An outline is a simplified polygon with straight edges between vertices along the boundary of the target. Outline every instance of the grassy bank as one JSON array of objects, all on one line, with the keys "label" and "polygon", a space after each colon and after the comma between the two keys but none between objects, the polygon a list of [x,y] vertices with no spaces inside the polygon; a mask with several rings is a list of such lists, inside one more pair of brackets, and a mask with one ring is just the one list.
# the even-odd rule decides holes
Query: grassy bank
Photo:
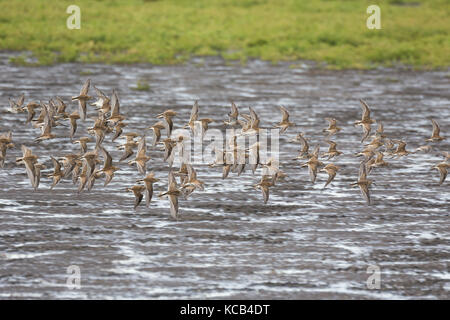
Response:
[{"label": "grassy bank", "polygon": [[[281,0],[178,0],[84,1],[0,0],[0,50],[30,51],[40,64],[75,61],[88,62],[123,63],[145,62],[161,64],[182,62],[193,55],[220,55],[227,59],[239,59],[243,61],[254,57],[272,61],[305,59],[324,62],[331,68],[366,68],[404,64],[422,68],[448,67],[450,63],[450,10],[448,0],[414,0],[414,4],[396,0],[375,1],[352,0],[311,0],[307,1]],[[381,8],[381,30],[369,30],[366,26],[366,7],[371,4],[378,4]],[[66,26],[66,7],[76,3],[81,9],[81,30],[69,30]],[[25,56],[14,58],[16,63],[26,63]]]}]

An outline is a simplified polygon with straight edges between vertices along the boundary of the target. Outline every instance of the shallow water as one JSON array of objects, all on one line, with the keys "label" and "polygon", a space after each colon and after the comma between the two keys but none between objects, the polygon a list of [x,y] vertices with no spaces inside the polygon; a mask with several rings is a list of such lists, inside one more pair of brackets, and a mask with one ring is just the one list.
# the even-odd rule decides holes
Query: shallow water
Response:
[{"label": "shallow water", "polygon": [[[5,168],[0,171],[0,298],[82,298],[105,299],[126,298],[209,298],[302,299],[319,298],[372,299],[449,298],[450,282],[449,181],[438,186],[439,174],[429,168],[441,159],[437,151],[449,151],[449,139],[434,145],[436,153],[411,155],[401,160],[384,159],[391,163],[389,168],[375,169],[371,174],[376,183],[372,190],[373,205],[367,207],[358,190],[348,186],[358,175],[358,159],[352,155],[360,149],[361,130],[351,125],[361,114],[358,98],[364,98],[370,104],[374,118],[383,121],[388,136],[406,139],[409,151],[423,144],[431,131],[431,118],[439,119],[443,135],[449,135],[450,104],[449,71],[419,72],[390,69],[363,71],[333,71],[319,70],[307,64],[292,70],[287,62],[276,65],[252,60],[245,66],[224,63],[221,59],[195,59],[185,65],[173,66],[134,65],[130,66],[65,64],[49,67],[24,68],[10,65],[6,54],[0,54],[0,132],[12,130],[16,149],[8,150]],[[263,205],[261,193],[251,187],[259,178],[248,170],[239,177],[234,173],[223,183],[220,168],[209,169],[206,165],[196,165],[198,177],[206,183],[205,192],[197,191],[187,200],[180,200],[180,220],[170,220],[168,200],[155,200],[149,209],[142,205],[133,211],[134,196],[123,191],[139,177],[137,170],[124,163],[106,189],[99,180],[92,191],[77,195],[75,187],[69,179],[63,181],[50,191],[50,179],[43,176],[39,190],[33,192],[23,167],[15,165],[14,159],[21,155],[19,145],[26,144],[52,169],[49,155],[60,156],[72,152],[74,148],[66,137],[36,145],[32,141],[40,132],[25,123],[26,115],[6,113],[9,98],[25,93],[27,100],[46,100],[58,94],[66,101],[77,92],[87,77],[107,94],[117,87],[121,102],[121,112],[128,117],[129,130],[141,130],[155,122],[154,116],[168,107],[176,110],[175,128],[187,123],[193,101],[199,99],[201,116],[223,121],[233,99],[244,112],[252,105],[267,128],[281,118],[275,106],[284,104],[299,127],[289,129],[281,138],[280,167],[290,176],[272,189],[268,205]],[[291,159],[297,155],[298,145],[287,142],[302,130],[313,145],[320,143],[324,152],[327,147],[322,132],[328,116],[335,117],[343,130],[333,138],[344,155],[332,161],[343,167],[330,187],[322,189],[327,176],[321,172],[315,185],[310,184],[307,170]],[[155,195],[166,188],[167,166],[162,160],[162,152],[151,149],[149,167],[163,180],[156,186]],[[67,268],[76,264],[81,270],[81,290],[71,290],[66,287]],[[366,285],[368,265],[377,265],[381,271],[381,289],[369,290]],[[138,79],[147,79],[151,91],[132,91]],[[104,144],[116,161],[120,155],[107,137]],[[77,136],[89,125],[80,121]],[[55,133],[67,135],[67,128],[57,127]],[[69,103],[69,112],[77,108],[77,103]]]}]

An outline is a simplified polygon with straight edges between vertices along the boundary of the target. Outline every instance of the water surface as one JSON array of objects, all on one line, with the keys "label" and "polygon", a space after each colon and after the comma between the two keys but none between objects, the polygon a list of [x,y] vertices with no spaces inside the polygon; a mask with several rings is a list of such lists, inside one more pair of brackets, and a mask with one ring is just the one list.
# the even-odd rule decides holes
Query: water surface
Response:
[{"label": "water surface", "polygon": [[[7,54],[2,54],[0,78],[0,132],[12,130],[16,149],[8,150],[5,168],[0,171],[0,298],[55,299],[177,298],[307,299],[314,298],[373,299],[448,298],[450,289],[450,234],[449,229],[450,195],[448,181],[438,186],[439,174],[429,168],[442,158],[436,154],[413,154],[401,160],[389,160],[391,167],[373,171],[372,206],[367,206],[357,190],[349,187],[358,175],[358,159],[352,155],[360,149],[361,130],[351,125],[361,114],[358,99],[365,98],[371,106],[373,118],[383,122],[388,136],[405,139],[410,150],[425,144],[424,139],[431,134],[431,118],[439,119],[443,136],[449,136],[450,98],[448,71],[418,72],[394,69],[363,71],[334,71],[320,70],[306,64],[294,70],[284,63],[276,65],[252,60],[245,66],[216,59],[195,59],[185,65],[173,66],[136,65],[132,66],[63,64],[49,67],[17,67],[8,63]],[[36,145],[32,141],[40,132],[25,123],[26,115],[6,113],[9,98],[25,93],[26,99],[47,100],[58,94],[66,101],[78,92],[84,80],[89,77],[96,86],[109,93],[115,87],[119,92],[122,113],[127,116],[130,130],[141,130],[154,123],[156,114],[169,107],[177,111],[175,128],[186,124],[194,99],[200,101],[200,116],[223,120],[233,99],[245,113],[248,106],[253,106],[265,127],[271,126],[281,117],[275,106],[282,104],[290,110],[291,119],[299,125],[281,136],[281,168],[290,176],[272,189],[269,202],[264,206],[261,193],[251,187],[259,179],[248,170],[238,178],[234,173],[224,182],[219,168],[197,167],[198,177],[206,183],[205,192],[195,192],[188,201],[180,200],[180,220],[170,220],[168,200],[155,200],[148,210],[144,205],[133,211],[134,196],[123,191],[140,177],[137,170],[124,163],[106,189],[99,180],[92,191],[78,195],[72,181],[64,180],[50,192],[50,178],[42,177],[40,189],[33,192],[23,167],[15,165],[14,159],[21,155],[20,144],[26,144],[51,168],[50,155],[61,156],[74,150],[67,137],[67,128],[57,127],[55,133],[66,136]],[[324,152],[327,146],[322,131],[327,125],[324,117],[336,117],[343,130],[334,138],[344,155],[333,162],[343,167],[329,188],[323,189],[327,176],[321,172],[315,185],[310,184],[307,170],[291,159],[296,156],[298,146],[287,142],[302,130],[313,144],[320,143]],[[151,149],[149,167],[163,181],[156,186],[156,193],[166,189],[167,166],[162,160],[162,152]],[[81,268],[81,290],[69,290],[66,286],[67,268],[71,264]],[[368,265],[378,265],[381,270],[381,290],[369,290],[366,286]],[[150,91],[132,91],[138,79],[149,81]],[[104,144],[116,160],[121,155],[107,137]],[[434,146],[436,151],[450,151],[448,139]],[[77,136],[89,125],[90,121],[79,125]],[[75,110],[77,103],[69,103],[69,111]]]}]

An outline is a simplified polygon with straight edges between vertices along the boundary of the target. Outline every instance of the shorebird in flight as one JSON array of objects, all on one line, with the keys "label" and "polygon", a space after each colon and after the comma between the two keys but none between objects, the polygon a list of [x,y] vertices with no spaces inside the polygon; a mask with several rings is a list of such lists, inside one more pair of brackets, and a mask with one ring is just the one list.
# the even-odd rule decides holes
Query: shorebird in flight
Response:
[{"label": "shorebird in flight", "polygon": [[447,177],[448,169],[450,166],[450,164],[445,161],[443,162],[441,162],[432,167],[432,169],[434,169],[438,170],[440,174],[440,178],[439,185],[442,185],[446,178]]},{"label": "shorebird in flight", "polygon": [[177,114],[174,110],[168,109],[162,113],[157,115],[157,118],[162,118],[166,121],[162,122],[166,130],[167,138],[170,138],[173,128],[173,122],[172,118],[176,116]]},{"label": "shorebird in flight", "polygon": [[295,139],[289,141],[294,142],[300,142],[302,146],[302,148],[299,153],[296,159],[305,159],[310,158],[309,149],[309,145],[307,140],[304,136],[302,132],[298,133]]},{"label": "shorebird in flight", "polygon": [[8,111],[12,113],[19,113],[24,111],[24,108],[21,106],[23,106],[25,97],[24,94],[21,94],[17,100],[12,100],[14,99],[9,98],[10,109]]},{"label": "shorebird in flight", "polygon": [[392,155],[395,149],[395,145],[394,140],[388,139],[387,138],[383,140],[384,146],[384,152],[388,155]]},{"label": "shorebird in flight", "polygon": [[95,121],[93,127],[87,129],[88,133],[95,136],[96,144],[96,149],[98,149],[101,145],[109,128],[107,125],[107,122],[103,114],[99,114],[99,116]]},{"label": "shorebird in flight", "polygon": [[370,168],[383,167],[387,166],[390,164],[382,159],[384,156],[382,152],[378,151],[377,150],[376,155],[377,155],[374,161],[370,166]]},{"label": "shorebird in flight", "polygon": [[99,147],[103,154],[104,160],[103,168],[98,172],[102,172],[104,173],[106,177],[105,181],[104,186],[107,186],[110,182],[114,176],[114,174],[119,168],[113,165],[113,161],[111,156],[107,150],[103,147]]},{"label": "shorebird in flight", "polygon": [[173,219],[178,219],[178,212],[179,208],[178,201],[178,197],[182,194],[180,190],[178,189],[177,184],[173,171],[169,171],[168,182],[168,190],[165,192],[159,194],[158,197],[168,196],[168,197],[170,204],[170,213]]},{"label": "shorebird in flight", "polygon": [[35,190],[37,189],[36,182],[36,177],[35,164],[37,163],[38,157],[35,155],[33,155],[31,149],[27,148],[27,147],[23,145],[21,146],[22,154],[23,154],[21,158],[16,158],[16,163],[25,165],[27,174],[29,179],[32,186]]},{"label": "shorebird in flight", "polygon": [[271,157],[272,158],[267,159],[267,162],[264,164],[262,164],[263,169],[268,171],[268,175],[276,175],[276,173],[280,171],[279,166],[279,161]]},{"label": "shorebird in flight", "polygon": [[116,91],[114,90],[113,90],[111,102],[111,113],[108,119],[106,121],[114,126],[119,122],[125,120],[125,116],[124,116],[120,114],[120,104],[118,96]]},{"label": "shorebird in flight", "polygon": [[175,147],[177,142],[176,141],[169,138],[165,138],[162,142],[159,143],[163,144],[163,148],[162,149],[164,152],[164,161],[165,161],[169,164],[169,168],[171,168],[173,164],[175,153]]},{"label": "shorebird in flight", "polygon": [[34,141],[38,143],[44,140],[48,140],[52,139],[56,137],[56,135],[51,133],[52,126],[51,125],[50,115],[47,114],[45,118],[45,120],[44,124],[41,128],[41,135],[37,138]]},{"label": "shorebird in flight", "polygon": [[334,163],[330,163],[320,170],[321,171],[326,172],[328,175],[328,179],[323,188],[326,188],[334,179],[338,170],[340,169],[340,167],[333,164]]},{"label": "shorebird in flight", "polygon": [[202,118],[204,119],[199,119],[198,122],[200,123],[201,133],[201,137],[204,137],[206,133],[207,129],[208,131],[209,125],[210,123],[214,122],[214,120],[210,118]]},{"label": "shorebird in flight", "polygon": [[80,159],[76,159],[78,160],[75,160],[75,165],[72,170],[71,173],[72,177],[72,181],[74,185],[76,185],[79,179],[80,171],[83,165],[84,161]]},{"label": "shorebird in flight", "polygon": [[35,173],[34,186],[34,190],[37,190],[38,186],[39,187],[41,175],[41,170],[46,169],[46,166],[42,163],[35,163],[34,166]]},{"label": "shorebird in flight", "polygon": [[120,137],[123,132],[123,129],[121,129],[128,125],[127,124],[121,121],[114,126],[115,133],[111,140],[111,142],[113,142],[118,138]]},{"label": "shorebird in flight", "polygon": [[48,175],[48,177],[52,177],[53,179],[52,185],[51,185],[50,189],[52,190],[60,181],[63,176],[63,173],[61,169],[61,164],[58,162],[59,161],[52,156],[51,155],[51,159],[54,167],[54,171],[53,173]]},{"label": "shorebird in flight", "polygon": [[77,140],[73,141],[74,144],[79,142],[81,150],[80,154],[84,155],[87,151],[87,143],[94,141],[89,137],[82,137]]},{"label": "shorebird in flight", "polygon": [[267,204],[269,197],[269,188],[275,185],[276,176],[264,175],[261,178],[260,182],[259,182],[253,186],[256,190],[257,189],[261,190],[263,197],[264,204]]},{"label": "shorebird in flight", "polygon": [[56,98],[55,96],[56,103],[55,103],[57,110],[56,109],[57,114],[61,115],[65,115],[66,113],[65,109],[66,111],[67,106],[61,98],[57,96]]},{"label": "shorebird in flight", "polygon": [[139,172],[140,173],[144,175],[146,174],[146,164],[151,158],[152,157],[146,155],[146,147],[145,136],[142,136],[138,144],[138,147],[135,159],[128,162],[131,165],[136,164],[137,168]]},{"label": "shorebird in flight", "polygon": [[87,167],[86,175],[87,179],[92,175],[95,170],[96,165],[97,161],[98,154],[97,150],[93,150],[95,151],[90,151],[84,154],[81,158],[82,159],[84,159],[86,167]]},{"label": "shorebird in flight", "polygon": [[398,143],[397,149],[392,153],[393,156],[397,156],[397,158],[408,155],[410,152],[406,150],[406,142],[405,142],[401,140],[394,141]]},{"label": "shorebird in flight", "polygon": [[383,139],[387,137],[384,133],[384,127],[381,121],[377,121],[378,125],[376,130],[375,135],[372,136],[372,138],[379,138]]},{"label": "shorebird in flight", "polygon": [[356,183],[353,183],[350,185],[359,187],[361,191],[361,193],[363,197],[366,201],[369,206],[371,204],[371,200],[370,196],[369,187],[372,183],[372,180],[367,179],[366,164],[365,160],[360,164],[359,177]]},{"label": "shorebird in flight", "polygon": [[302,167],[308,167],[310,178],[312,183],[314,184],[316,179],[318,167],[323,165],[323,163],[318,160],[319,149],[321,149],[317,145],[311,157],[307,162],[302,165]]},{"label": "shorebird in flight", "polygon": [[122,150],[122,149],[124,150],[124,154],[122,156],[119,160],[119,162],[126,160],[134,154],[134,150],[132,150],[138,146],[138,143],[132,139],[130,141],[127,137],[127,142],[124,144],[117,146],[117,149]]},{"label": "shorebird in flight", "polygon": [[4,163],[6,159],[6,153],[7,149],[15,147],[12,141],[12,132],[10,131],[6,134],[0,135],[0,167],[2,168],[4,167]]},{"label": "shorebird in flight", "polygon": [[80,117],[77,111],[74,111],[73,113],[69,115],[70,127],[70,134],[69,136],[71,140],[72,141],[77,129],[77,123],[76,121],[81,118]]},{"label": "shorebird in flight", "polygon": [[62,178],[65,178],[69,176],[76,164],[76,162],[80,157],[80,155],[76,154],[68,154],[64,156],[57,159],[62,161],[63,172],[62,173]]},{"label": "shorebird in flight", "polygon": [[246,119],[246,121],[245,122],[241,121],[240,123],[242,126],[241,135],[258,135],[260,129],[259,124],[260,126],[260,121],[259,117],[255,111],[252,107],[249,107],[250,115],[242,114],[240,115]]},{"label": "shorebird in flight", "polygon": [[186,185],[191,185],[195,186],[195,188],[203,191],[204,189],[204,182],[200,180],[198,180],[196,171],[195,170],[191,164],[186,164],[186,165],[188,172],[188,179]]},{"label": "shorebird in flight", "polygon": [[356,126],[362,126],[364,133],[361,142],[363,142],[369,135],[371,131],[371,124],[375,122],[374,120],[370,118],[370,111],[369,107],[365,101],[361,99],[360,100],[363,112],[362,119],[360,120],[356,120],[354,124]]},{"label": "shorebird in flight", "polygon": [[289,127],[294,126],[295,126],[295,124],[289,121],[289,114],[287,110],[284,106],[279,106],[279,108],[282,114],[282,119],[276,126],[275,124],[275,128],[281,128],[280,133],[284,133]]},{"label": "shorebird in flight", "polygon": [[78,181],[78,188],[77,192],[80,193],[83,191],[89,178],[88,175],[88,165],[86,159],[83,159],[83,161],[81,171],[82,172],[77,175]]},{"label": "shorebird in flight", "polygon": [[26,123],[30,123],[33,119],[36,113],[35,109],[36,109],[42,106],[38,103],[34,101],[33,101],[29,103],[25,107],[27,111],[27,118]]},{"label": "shorebird in flight", "polygon": [[324,142],[328,143],[330,145],[328,151],[322,154],[322,157],[328,157],[327,160],[339,156],[343,154],[342,152],[337,150],[336,147],[337,146],[336,142],[328,140]]},{"label": "shorebird in flight", "polygon": [[95,170],[91,175],[88,180],[86,184],[86,188],[89,192],[92,189],[96,180],[102,177],[103,173],[100,169],[95,169]]},{"label": "shorebird in flight", "polygon": [[159,179],[155,178],[154,172],[149,172],[146,177],[142,179],[137,180],[137,182],[144,182],[145,188],[145,195],[146,201],[146,205],[148,208],[152,199],[153,193],[153,184],[159,181]]},{"label": "shorebird in flight", "polygon": [[341,130],[341,128],[337,126],[337,120],[333,118],[325,118],[329,123],[329,124],[328,128],[324,129],[323,132],[328,132],[328,138],[335,134]]},{"label": "shorebird in flight", "polygon": [[199,110],[198,101],[196,100],[192,108],[189,121],[188,124],[185,125],[184,128],[188,128],[189,127],[192,133],[195,134],[195,126],[196,122],[198,119],[198,114]]},{"label": "shorebird in flight", "polygon": [[110,103],[111,99],[106,96],[103,92],[94,86],[93,86],[97,96],[97,101],[94,102],[89,105],[96,107],[96,109],[104,114],[108,113],[111,109],[111,105]]},{"label": "shorebird in flight", "polygon": [[181,189],[183,195],[185,199],[194,191],[197,189],[202,190],[204,190],[204,182],[200,180],[198,180],[196,171],[195,170],[191,164],[186,164],[186,166],[188,173],[187,179],[184,180]]},{"label": "shorebird in flight", "polygon": [[239,112],[237,107],[234,102],[231,102],[231,110],[228,114],[228,121],[224,121],[224,124],[230,126],[234,126],[238,124],[238,120]]},{"label": "shorebird in flight", "polygon": [[72,97],[72,101],[78,100],[79,104],[79,113],[82,119],[86,121],[87,111],[86,104],[88,100],[92,99],[92,97],[88,95],[88,93],[90,85],[90,79],[87,79],[82,88],[79,95],[74,97]]},{"label": "shorebird in flight", "polygon": [[162,121],[159,121],[152,126],[146,129],[150,129],[153,131],[153,135],[152,146],[154,147],[160,142],[161,136],[161,130],[166,128],[165,127],[164,123]]},{"label": "shorebird in flight", "polygon": [[126,191],[134,192],[133,193],[135,197],[134,208],[135,210],[137,207],[141,202],[143,198],[144,197],[143,192],[145,192],[145,186],[141,185],[135,185],[130,188],[126,188]]},{"label": "shorebird in flight", "polygon": [[431,119],[433,127],[433,129],[431,137],[428,139],[426,139],[426,141],[435,142],[441,141],[445,139],[444,137],[440,136],[440,127],[438,123],[433,119]]}]

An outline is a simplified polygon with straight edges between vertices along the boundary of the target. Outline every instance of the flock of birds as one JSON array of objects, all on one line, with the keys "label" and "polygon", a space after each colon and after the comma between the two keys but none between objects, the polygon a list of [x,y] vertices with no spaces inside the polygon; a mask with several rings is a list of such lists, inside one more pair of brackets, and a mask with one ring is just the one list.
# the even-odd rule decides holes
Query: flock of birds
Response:
[{"label": "flock of birds", "polygon": [[[104,186],[108,185],[119,168],[103,145],[106,136],[111,134],[111,143],[120,138],[125,138],[125,142],[116,146],[124,152],[118,163],[128,159],[128,165],[135,165],[142,177],[132,186],[125,189],[135,195],[134,209],[140,204],[144,197],[147,206],[151,204],[153,193],[153,184],[159,181],[154,172],[147,172],[147,164],[151,157],[147,154],[146,133],[125,132],[126,118],[120,111],[119,97],[114,89],[110,98],[93,85],[97,100],[89,105],[95,107],[98,113],[94,120],[93,126],[87,129],[88,135],[74,139],[77,132],[77,120],[87,120],[88,102],[96,98],[89,95],[90,78],[84,84],[79,95],[72,97],[72,101],[78,101],[79,109],[70,113],[66,112],[67,104],[59,97],[52,98],[48,103],[32,101],[26,104],[23,94],[16,100],[10,99],[10,113],[27,113],[26,123],[41,129],[41,133],[34,141],[38,143],[56,138],[52,131],[52,127],[69,125],[69,137],[72,143],[81,145],[79,152],[58,157],[50,156],[54,171],[46,176],[52,178],[51,190],[63,179],[72,179],[73,183],[78,185],[78,192],[92,189],[96,180],[105,177]],[[216,160],[209,167],[222,167],[222,179],[226,179],[231,171],[240,175],[245,169],[246,163],[245,159],[251,158],[250,165],[253,175],[258,167],[263,168],[263,173],[260,181],[253,186],[262,192],[264,203],[269,200],[269,189],[286,176],[275,159],[270,158],[263,163],[260,153],[260,140],[247,148],[240,146],[237,137],[248,136],[258,137],[261,129],[259,117],[253,108],[249,107],[249,114],[240,113],[236,105],[231,102],[231,110],[228,114],[228,119],[222,122],[226,126],[234,129],[235,133],[224,148],[215,148]],[[178,199],[181,195],[186,199],[196,190],[204,190],[204,182],[198,179],[194,166],[182,157],[179,171],[172,169],[176,149],[182,155],[187,137],[181,134],[171,137],[174,126],[173,119],[178,113],[170,109],[156,116],[156,122],[146,130],[153,130],[152,146],[162,145],[164,160],[169,165],[168,184],[167,191],[160,193],[157,197],[168,197],[170,204],[170,213],[173,218],[178,219]],[[370,191],[372,180],[368,178],[373,169],[389,166],[384,159],[385,154],[397,158],[418,152],[430,152],[432,148],[431,144],[424,145],[411,152],[406,150],[406,141],[389,138],[384,132],[383,124],[379,121],[375,134],[371,136],[371,125],[377,122],[371,117],[370,109],[365,101],[360,100],[363,112],[361,120],[354,121],[354,125],[363,127],[362,143],[367,139],[371,139],[356,156],[361,157],[358,180],[350,185],[359,188],[367,204],[371,204]],[[324,130],[329,147],[327,152],[319,154],[320,149],[318,145],[310,152],[309,143],[303,133],[299,133],[291,142],[301,143],[301,149],[296,159],[305,161],[300,167],[308,167],[311,182],[315,183],[318,171],[327,173],[328,177],[324,189],[332,182],[341,167],[331,162],[324,164],[319,158],[328,161],[343,154],[331,138],[341,130],[335,118],[325,118],[329,123],[329,127]],[[47,167],[29,147],[21,145],[22,157],[16,159],[16,163],[24,165],[32,187],[36,190],[40,183],[41,171]],[[189,121],[183,128],[189,128],[194,135],[199,134],[202,139],[209,126],[214,120],[210,118],[199,119],[199,107],[197,101],[193,105]],[[15,148],[11,131],[0,136],[0,167],[4,166],[7,149]],[[449,152],[442,152],[444,160],[431,167],[440,172],[440,186],[446,179],[450,156]],[[280,106],[282,120],[273,128],[279,128],[281,133],[285,133],[289,127],[296,126],[289,119],[289,114],[285,107]],[[433,128],[431,137],[425,141],[433,143],[443,140],[438,122],[431,119]],[[161,139],[161,130],[166,130],[167,138]],[[88,144],[95,142],[95,146],[88,151]],[[244,156],[244,161],[238,161],[240,156]]]}]

